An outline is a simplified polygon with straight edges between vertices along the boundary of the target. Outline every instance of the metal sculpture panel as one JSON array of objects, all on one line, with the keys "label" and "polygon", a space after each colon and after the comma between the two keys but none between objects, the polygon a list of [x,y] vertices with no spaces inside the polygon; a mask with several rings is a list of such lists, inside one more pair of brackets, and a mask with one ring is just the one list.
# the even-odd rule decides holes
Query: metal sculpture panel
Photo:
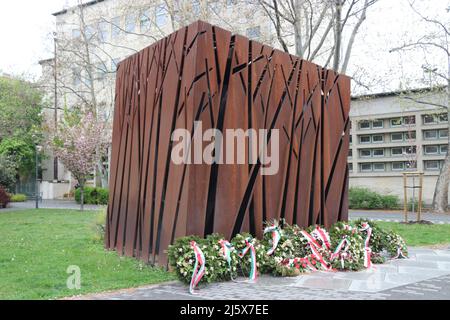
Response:
[{"label": "metal sculpture panel", "polygon": [[[117,73],[110,184],[110,192],[105,241],[107,248],[160,265],[167,264],[166,248],[178,237],[193,234],[203,236],[217,231],[229,238],[238,233],[246,230],[261,238],[264,221],[284,218],[287,222],[305,226],[316,224],[328,226],[339,220],[346,220],[348,213],[348,169],[350,86],[349,78],[294,56],[198,20],[119,63]],[[171,136],[175,129],[185,129],[193,135],[200,121],[204,130],[215,128],[222,132],[228,129],[268,129],[268,142],[274,129],[279,132],[279,169],[275,175],[262,175],[263,165],[259,159],[254,163],[234,164],[175,164],[170,156],[174,145]],[[196,151],[190,142],[190,153]],[[200,148],[208,146],[207,141]]]}]

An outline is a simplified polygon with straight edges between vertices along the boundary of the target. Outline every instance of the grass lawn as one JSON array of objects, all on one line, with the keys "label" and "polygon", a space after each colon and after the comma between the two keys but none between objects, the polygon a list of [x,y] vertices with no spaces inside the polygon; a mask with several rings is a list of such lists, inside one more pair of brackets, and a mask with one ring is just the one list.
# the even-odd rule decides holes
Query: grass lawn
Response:
[{"label": "grass lawn", "polygon": [[[175,279],[174,275],[157,268],[152,268],[132,258],[119,257],[117,253],[104,250],[102,241],[96,240],[94,228],[97,213],[92,211],[81,212],[72,210],[42,210],[34,210],[16,211],[4,213],[0,212],[0,299],[47,299],[136,286],[156,283]],[[69,275],[65,272],[70,265],[79,266],[81,271],[81,290],[68,290],[66,282]]]},{"label": "grass lawn", "polygon": [[387,222],[376,222],[379,226],[388,230],[392,230],[402,236],[406,242],[408,246],[425,246],[441,244],[450,244],[450,224],[446,224],[440,225],[441,224],[427,225],[415,224],[409,225],[397,223]]}]

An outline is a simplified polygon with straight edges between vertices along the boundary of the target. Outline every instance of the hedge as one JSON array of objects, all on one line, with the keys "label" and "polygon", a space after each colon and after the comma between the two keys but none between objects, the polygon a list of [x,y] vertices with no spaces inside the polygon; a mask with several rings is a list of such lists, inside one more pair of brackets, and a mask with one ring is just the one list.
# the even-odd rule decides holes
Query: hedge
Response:
[{"label": "hedge", "polygon": [[371,190],[367,188],[357,187],[351,187],[349,190],[349,205],[350,209],[399,209],[401,206],[399,197],[395,195],[383,195]]},{"label": "hedge", "polygon": [[[108,205],[109,193],[108,189],[103,188],[91,187],[85,187],[84,190],[84,203],[86,204],[103,205]],[[75,201],[79,204],[81,201],[81,191],[78,187],[75,191]]]}]

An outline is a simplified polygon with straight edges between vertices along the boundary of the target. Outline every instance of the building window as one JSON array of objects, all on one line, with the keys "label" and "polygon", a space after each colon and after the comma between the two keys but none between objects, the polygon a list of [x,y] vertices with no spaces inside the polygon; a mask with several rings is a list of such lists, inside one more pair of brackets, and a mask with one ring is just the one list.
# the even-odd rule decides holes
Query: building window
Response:
[{"label": "building window", "polygon": [[375,143],[382,143],[384,140],[383,135],[373,135],[372,138],[372,142]]},{"label": "building window", "polygon": [[439,138],[448,138],[448,129],[442,129],[444,130],[439,130]]},{"label": "building window", "polygon": [[411,140],[415,140],[416,138],[416,132],[414,131],[408,131],[410,132],[405,132],[405,139],[406,141]]},{"label": "building window", "polygon": [[136,24],[136,17],[133,15],[129,15],[126,17],[125,24],[125,31],[130,33],[134,33],[135,32]]},{"label": "building window", "polygon": [[408,146],[410,147],[405,147],[405,154],[409,155],[413,155],[416,154],[416,146]]},{"label": "building window", "polygon": [[416,123],[415,120],[415,116],[413,115],[409,116],[405,116],[403,119],[404,124],[407,125],[414,125]]},{"label": "building window", "polygon": [[439,147],[435,145],[426,145],[425,147],[424,145],[424,150],[425,154],[438,154],[439,152]]},{"label": "building window", "polygon": [[348,163],[348,167],[350,172],[354,171],[353,170],[353,164],[352,163]]},{"label": "building window", "polygon": [[349,142],[351,146],[352,143],[352,135],[349,135]]},{"label": "building window", "polygon": [[423,132],[424,138],[424,139],[428,140],[433,139],[437,139],[438,133],[436,130],[428,130]]},{"label": "building window", "polygon": [[360,157],[371,157],[371,150],[369,149],[361,149],[360,152]]},{"label": "building window", "polygon": [[73,29],[72,32],[72,38],[75,39],[80,38],[81,34],[79,29]]},{"label": "building window", "polygon": [[385,171],[385,163],[374,163],[373,166],[373,171]]},{"label": "building window", "polygon": [[200,15],[200,4],[199,0],[193,0],[192,3],[192,12],[194,16],[196,16]]},{"label": "building window", "polygon": [[116,17],[111,20],[112,28],[111,35],[112,33],[112,38],[115,38],[119,36],[121,32],[121,18],[119,17]]},{"label": "building window", "polygon": [[383,157],[384,155],[384,149],[374,149],[373,152],[373,156],[376,157]]},{"label": "building window", "polygon": [[248,28],[246,30],[246,36],[251,40],[258,40],[260,37],[260,27],[258,26],[254,27]]},{"label": "building window", "polygon": [[149,31],[151,27],[150,14],[148,10],[141,15],[140,20],[140,26],[141,32]]},{"label": "building window", "polygon": [[408,169],[417,169],[417,165],[416,161],[409,161],[411,162],[406,162],[405,166],[407,170]]},{"label": "building window", "polygon": [[424,161],[425,163],[425,169],[428,170],[439,170],[440,164],[439,166],[439,161],[435,160],[431,160],[433,161]]},{"label": "building window", "polygon": [[446,113],[442,113],[444,114],[440,114],[439,117],[439,122],[442,123],[447,123],[448,121],[448,114]]},{"label": "building window", "polygon": [[100,81],[104,79],[106,74],[105,67],[103,63],[97,63],[99,64],[95,64],[95,71],[94,69],[95,75],[95,80],[100,80]]},{"label": "building window", "polygon": [[362,129],[370,129],[370,121],[364,120],[363,120],[359,122],[359,128]]},{"label": "building window", "polygon": [[391,151],[391,156],[401,156],[403,153],[403,149],[400,147],[396,147],[398,148],[392,148]]},{"label": "building window", "polygon": [[87,27],[86,25],[85,32],[85,36],[87,41],[89,41],[94,37],[95,33],[95,29],[92,25],[88,25]]},{"label": "building window", "polygon": [[447,154],[448,149],[448,145],[441,145],[440,148],[440,153],[443,154]]},{"label": "building window", "polygon": [[383,120],[377,119],[379,120],[373,120],[372,124],[372,128],[375,129],[383,128],[384,126]]},{"label": "building window", "polygon": [[349,149],[348,157],[352,157],[352,149]]},{"label": "building window", "polygon": [[425,114],[427,115],[423,115],[423,124],[433,124],[437,123],[437,117],[435,115],[431,114]]},{"label": "building window", "polygon": [[98,36],[98,40],[102,42],[107,40],[108,38],[108,24],[104,21],[100,22],[99,21],[98,28],[99,29]]},{"label": "building window", "polygon": [[393,127],[398,127],[402,125],[402,118],[392,118],[394,119],[390,119],[390,126]]},{"label": "building window", "polygon": [[368,136],[362,136],[358,137],[360,138],[360,143],[362,144],[366,143],[370,143],[371,141],[371,137],[367,135]]},{"label": "building window", "polygon": [[360,166],[360,170],[361,172],[365,172],[372,171],[372,164],[370,163],[361,163]]},{"label": "building window", "polygon": [[399,171],[404,170],[404,162],[393,162],[391,166],[393,172],[394,171]]},{"label": "building window", "polygon": [[392,142],[403,141],[403,133],[392,133],[391,136],[391,140]]},{"label": "building window", "polygon": [[166,24],[167,20],[167,12],[166,8],[164,4],[163,4],[156,6],[155,14],[156,12],[155,21],[157,26],[160,27],[164,26]]},{"label": "building window", "polygon": [[81,73],[80,69],[79,69],[76,68],[72,70],[73,76],[73,85],[77,86],[81,84]]}]

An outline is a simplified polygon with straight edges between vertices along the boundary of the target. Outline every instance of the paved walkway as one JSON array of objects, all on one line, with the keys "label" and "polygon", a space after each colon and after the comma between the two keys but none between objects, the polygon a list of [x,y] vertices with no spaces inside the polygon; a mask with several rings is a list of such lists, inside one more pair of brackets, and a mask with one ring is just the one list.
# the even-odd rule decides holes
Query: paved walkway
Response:
[{"label": "paved walkway", "polygon": [[[354,220],[360,218],[366,218],[377,221],[384,221],[399,222],[404,221],[403,211],[375,211],[353,210],[349,210],[349,219]],[[39,203],[39,208],[54,209],[74,209],[76,210],[80,208],[79,204],[72,200],[44,200]],[[450,224],[450,214],[446,214],[422,213],[422,219],[430,221],[439,224]],[[27,201],[22,203],[10,203],[10,207],[6,209],[2,209],[0,212],[5,212],[26,209],[35,209],[35,201]],[[85,210],[98,210],[105,207],[98,205],[85,205]],[[415,220],[416,216],[415,214],[409,214],[409,220]]]},{"label": "paved walkway", "polygon": [[115,292],[90,295],[72,298],[76,299],[141,300],[186,300],[191,299],[210,300],[223,299],[238,300],[243,299],[266,300],[283,299],[296,300],[315,299],[324,300],[347,299],[361,300],[388,299],[450,299],[450,248],[445,250],[437,250],[418,248],[411,248],[409,259],[393,260],[381,265],[376,265],[374,269],[357,272],[317,272],[290,278],[284,278],[268,276],[261,276],[255,284],[229,282],[217,283],[201,286],[198,295],[193,296],[188,293],[188,287],[178,282],[173,282],[160,285],[123,290]]},{"label": "paved walkway", "polygon": [[[349,210],[349,219],[353,220],[360,218],[366,218],[377,221],[385,221],[400,222],[404,221],[404,215],[402,211],[373,211],[353,210]],[[423,220],[427,220],[437,224],[450,224],[450,214],[440,214],[425,212],[427,213],[422,213],[421,218]],[[408,213],[408,220],[416,220],[416,214]]]},{"label": "paved walkway", "polygon": [[[70,200],[43,200],[38,203],[39,208],[52,209],[70,209],[79,210],[81,206],[74,201]],[[20,210],[31,209],[35,209],[35,201],[25,201],[27,202],[15,203],[10,203],[8,208],[0,210],[0,213],[4,212]],[[86,210],[98,210],[104,207],[99,205],[85,205],[84,208]]]}]

